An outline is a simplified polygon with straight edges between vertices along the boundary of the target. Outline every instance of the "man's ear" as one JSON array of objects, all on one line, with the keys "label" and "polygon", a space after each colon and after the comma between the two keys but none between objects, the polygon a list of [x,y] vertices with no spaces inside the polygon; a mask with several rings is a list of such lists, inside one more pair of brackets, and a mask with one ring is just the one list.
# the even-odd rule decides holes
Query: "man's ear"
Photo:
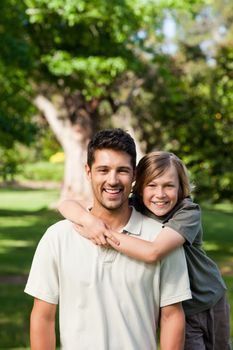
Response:
[{"label": "man's ear", "polygon": [[85,166],[85,171],[88,179],[91,180],[91,169],[87,163]]}]

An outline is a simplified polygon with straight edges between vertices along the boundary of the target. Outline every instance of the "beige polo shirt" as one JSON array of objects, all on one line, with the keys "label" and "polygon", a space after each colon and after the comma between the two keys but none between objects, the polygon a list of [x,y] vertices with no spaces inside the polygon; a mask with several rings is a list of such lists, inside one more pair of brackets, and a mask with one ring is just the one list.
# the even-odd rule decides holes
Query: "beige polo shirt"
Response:
[{"label": "beige polo shirt", "polygon": [[[160,307],[182,301],[191,298],[186,262],[182,248],[178,249],[157,264],[148,264],[135,260],[113,250],[98,247],[75,232],[72,222],[63,220],[50,227],[40,241],[35,254],[25,292],[35,297],[54,304],[59,303],[59,308],[61,348],[65,350],[156,350],[156,325],[158,320]],[[126,232],[148,240],[153,240],[161,228],[161,224],[144,216],[133,209],[131,217],[125,228]]]}]

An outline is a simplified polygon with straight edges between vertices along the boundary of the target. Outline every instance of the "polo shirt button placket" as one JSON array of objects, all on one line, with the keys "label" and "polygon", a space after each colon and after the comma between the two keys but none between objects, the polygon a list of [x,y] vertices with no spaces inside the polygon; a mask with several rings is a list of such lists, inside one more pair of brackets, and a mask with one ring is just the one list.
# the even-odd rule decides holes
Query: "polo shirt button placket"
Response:
[{"label": "polo shirt button placket", "polygon": [[101,263],[110,263],[114,262],[115,259],[118,252],[113,249],[109,248],[105,248],[99,247],[99,249],[98,253]]}]

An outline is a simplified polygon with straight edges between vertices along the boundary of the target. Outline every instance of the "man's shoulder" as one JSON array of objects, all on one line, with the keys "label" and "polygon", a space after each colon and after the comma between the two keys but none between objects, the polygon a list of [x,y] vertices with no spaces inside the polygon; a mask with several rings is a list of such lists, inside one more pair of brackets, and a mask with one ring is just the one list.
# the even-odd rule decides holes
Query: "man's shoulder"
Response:
[{"label": "man's shoulder", "polygon": [[162,228],[163,224],[159,221],[154,218],[146,216],[147,215],[141,214],[142,216],[143,224],[147,226],[145,227],[150,227],[157,228],[155,227]]},{"label": "man's shoulder", "polygon": [[49,226],[49,229],[59,229],[71,227],[73,224],[72,222],[66,219],[62,219],[64,220],[60,220]]},{"label": "man's shoulder", "polygon": [[142,236],[146,239],[150,239],[148,240],[154,239],[155,235],[162,229],[162,225],[161,222],[146,216],[143,214],[137,211],[133,207],[131,217],[128,224],[125,230],[135,235]]},{"label": "man's shoulder", "polygon": [[157,224],[158,226],[162,226],[162,223],[154,217],[149,217],[143,213],[142,213],[138,211],[134,208],[133,207],[132,216],[134,220],[140,220],[147,224],[148,225],[155,225]]},{"label": "man's shoulder", "polygon": [[56,222],[50,226],[48,228],[45,233],[45,236],[52,236],[50,237],[57,235],[55,236],[60,236],[60,235],[64,236],[66,232],[67,233],[70,232],[73,228],[73,223],[70,221],[66,219],[65,220],[61,220]]}]

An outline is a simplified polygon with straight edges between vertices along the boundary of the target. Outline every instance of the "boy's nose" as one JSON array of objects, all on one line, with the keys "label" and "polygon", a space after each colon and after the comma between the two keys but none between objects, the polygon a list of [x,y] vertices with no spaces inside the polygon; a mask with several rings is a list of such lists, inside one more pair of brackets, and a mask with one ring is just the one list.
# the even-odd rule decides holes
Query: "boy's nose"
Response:
[{"label": "boy's nose", "polygon": [[165,196],[165,193],[163,188],[162,187],[158,187],[156,193],[157,197],[162,198]]}]

